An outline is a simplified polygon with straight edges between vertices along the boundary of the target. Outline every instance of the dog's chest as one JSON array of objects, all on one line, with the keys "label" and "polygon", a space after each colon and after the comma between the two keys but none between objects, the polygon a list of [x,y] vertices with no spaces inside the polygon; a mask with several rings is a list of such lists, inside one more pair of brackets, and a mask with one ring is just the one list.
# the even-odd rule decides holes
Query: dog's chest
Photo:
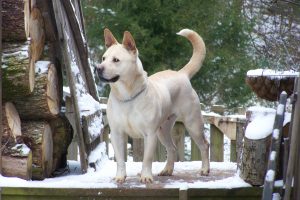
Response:
[{"label": "dog's chest", "polygon": [[131,105],[116,105],[112,107],[111,112],[110,120],[113,125],[130,136],[134,138],[140,138],[144,136],[145,132],[145,130],[149,129],[147,121],[148,121],[148,119],[147,115],[144,110],[134,107]]}]

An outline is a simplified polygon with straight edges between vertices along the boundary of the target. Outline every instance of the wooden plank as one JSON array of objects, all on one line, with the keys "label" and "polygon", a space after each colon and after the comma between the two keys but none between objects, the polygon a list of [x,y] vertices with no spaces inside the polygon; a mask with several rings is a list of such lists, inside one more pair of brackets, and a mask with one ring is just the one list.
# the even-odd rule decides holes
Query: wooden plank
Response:
[{"label": "wooden plank", "polygon": [[[72,32],[70,26],[69,22],[67,20],[67,15],[65,12],[60,0],[54,0],[53,5],[56,21],[60,39],[62,42],[62,47],[64,48],[63,55],[68,79],[71,93],[71,98],[73,98],[74,108],[74,115],[76,123],[74,128],[78,136],[78,142],[80,157],[81,169],[84,174],[87,170],[88,165],[87,160],[87,156],[84,142],[83,133],[81,126],[81,120],[79,107],[77,93],[80,92],[76,90],[76,85],[80,79],[81,82],[83,80],[78,78],[81,77],[80,66],[81,65],[78,54],[77,49],[74,45],[74,40]],[[72,68],[78,67],[80,71],[76,74],[72,74]],[[78,83],[82,84],[82,82]],[[83,85],[85,87],[87,85]]]},{"label": "wooden plank", "polygon": [[93,74],[90,67],[88,59],[88,53],[87,44],[84,31],[82,20],[82,16],[80,13],[81,11],[77,12],[80,7],[80,3],[76,0],[75,1],[69,0],[64,0],[62,2],[67,14],[67,16],[69,20],[71,28],[74,34],[74,39],[78,50],[82,66],[82,67],[85,73],[83,73],[86,84],[87,82],[89,92],[93,98],[99,101],[98,97],[97,92],[96,86],[94,81]]},{"label": "wooden plank", "polygon": [[178,199],[179,194],[179,190],[175,188],[171,188],[167,189],[163,188],[158,189],[146,188],[115,188],[111,189],[107,188],[85,189],[77,188],[64,189],[58,188],[14,188],[3,188],[2,195],[4,200],[8,200],[29,199],[33,200],[44,199],[69,200],[73,200],[108,199],[114,200],[115,199],[121,199],[125,200],[130,199],[141,199],[149,200],[154,199],[173,200]]},{"label": "wooden plank", "polygon": [[224,136],[222,132],[215,126],[214,125],[210,125],[210,160],[212,161],[219,162],[223,162],[224,160]]},{"label": "wooden plank", "polygon": [[175,145],[177,149],[177,161],[184,161],[184,148],[185,128],[182,122],[176,122],[172,130],[172,137]]},{"label": "wooden plank", "polygon": [[[3,133],[2,124],[2,92],[2,31],[0,31],[0,123],[1,121],[0,126],[0,175],[2,172],[2,131]],[[2,27],[2,0],[0,0],[0,27]],[[1,192],[0,194],[0,200],[1,198]]]},{"label": "wooden plank", "polygon": [[133,138],[133,161],[136,162],[141,162],[143,159],[144,145],[143,138]]},{"label": "wooden plank", "polygon": [[284,115],[287,98],[287,94],[286,92],[282,92],[280,96],[279,104],[277,108],[274,124],[271,143],[270,154],[267,171],[264,183],[263,198],[265,200],[271,200],[273,197],[273,193],[274,185],[276,174],[276,168],[278,165],[280,149],[280,146],[282,138],[282,131],[284,119]]},{"label": "wooden plank", "polygon": [[292,125],[292,130],[290,142],[290,151],[286,176],[284,200],[289,200],[291,196],[292,182],[295,170],[295,161],[297,155],[299,157],[297,150],[299,143],[299,139],[300,139],[299,135],[300,129],[300,100],[299,96],[300,92],[300,82],[298,78],[297,80],[297,96],[295,96],[295,103],[293,120]]},{"label": "wooden plank", "polygon": [[142,199],[149,200],[147,199],[168,200],[188,199],[192,200],[205,199],[217,200],[228,199],[228,200],[237,199],[254,200],[261,199],[262,189],[261,187],[251,187],[241,188],[223,189],[225,188],[217,189],[195,188],[189,188],[186,190],[181,190],[178,188],[162,188],[158,189],[152,188],[99,188],[92,189],[72,188],[63,189],[61,188],[18,188],[8,187],[2,189],[2,194],[3,200],[14,200],[29,199],[34,200],[45,199],[68,200],[84,200],[93,199],[97,200],[104,199],[110,199],[112,200],[121,199],[125,200],[130,199]]},{"label": "wooden plank", "polygon": [[198,147],[195,143],[191,137],[191,161],[195,161],[199,160],[200,161],[202,160],[200,151]]},{"label": "wooden plank", "polygon": [[205,199],[214,200],[230,200],[235,199],[252,200],[256,200],[261,199],[262,189],[263,188],[257,187],[252,187],[248,188],[242,188],[222,189],[198,189],[194,188],[188,189],[188,199],[191,200]]},{"label": "wooden plank", "polygon": [[230,143],[230,162],[236,162],[237,160],[237,151],[236,140],[231,140]]},{"label": "wooden plank", "polygon": [[46,41],[50,41],[53,42],[57,40],[57,29],[55,23],[55,19],[53,11],[52,2],[48,0],[36,0],[34,4],[34,1],[32,0],[31,1],[32,6],[35,6],[39,8],[43,17],[45,29]]}]

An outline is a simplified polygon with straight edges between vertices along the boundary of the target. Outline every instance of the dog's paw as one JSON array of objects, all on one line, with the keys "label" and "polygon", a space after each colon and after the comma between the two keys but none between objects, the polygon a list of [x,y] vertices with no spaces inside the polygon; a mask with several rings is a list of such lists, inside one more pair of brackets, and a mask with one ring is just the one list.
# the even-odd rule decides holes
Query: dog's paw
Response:
[{"label": "dog's paw", "polygon": [[173,172],[173,169],[166,168],[162,170],[158,175],[159,176],[171,176]]},{"label": "dog's paw", "polygon": [[119,184],[123,184],[125,182],[126,176],[117,176],[113,179]]},{"label": "dog's paw", "polygon": [[200,174],[203,176],[208,176],[209,174],[209,169],[203,169],[203,168],[200,170]]},{"label": "dog's paw", "polygon": [[154,182],[153,181],[153,177],[151,176],[141,176],[140,178],[140,182],[146,184]]}]

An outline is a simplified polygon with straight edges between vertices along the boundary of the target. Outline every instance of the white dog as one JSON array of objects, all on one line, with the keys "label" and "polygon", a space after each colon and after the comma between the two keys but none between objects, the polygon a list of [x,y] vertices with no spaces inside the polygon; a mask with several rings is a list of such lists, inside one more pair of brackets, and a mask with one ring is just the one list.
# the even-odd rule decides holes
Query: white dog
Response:
[{"label": "white dog", "polygon": [[110,31],[107,29],[104,30],[105,44],[107,49],[102,58],[102,63],[97,66],[96,70],[100,79],[110,84],[111,90],[108,101],[107,110],[107,115],[109,124],[111,131],[111,140],[114,150],[117,163],[117,171],[115,179],[118,183],[124,183],[126,176],[126,171],[124,159],[125,155],[125,135],[127,134],[134,138],[144,137],[145,144],[143,162],[140,181],[144,183],[149,183],[153,181],[152,170],[152,162],[158,138],[166,148],[167,152],[167,160],[166,165],[159,175],[164,176],[172,175],[174,167],[174,162],[176,158],[176,148],[171,137],[171,131],[175,121],[182,121],[191,136],[201,151],[202,162],[201,175],[208,175],[209,171],[209,163],[208,152],[209,146],[203,134],[203,119],[201,114],[199,98],[191,85],[190,80],[195,73],[199,70],[205,57],[206,52],[205,45],[201,37],[194,31],[187,29],[182,30],[177,34],[184,36],[192,43],[193,49],[193,54],[189,62],[180,71],[174,71],[168,70],[160,72],[148,77],[138,56],[138,51],[134,40],[132,36],[127,30],[124,35],[122,44],[118,43]]}]

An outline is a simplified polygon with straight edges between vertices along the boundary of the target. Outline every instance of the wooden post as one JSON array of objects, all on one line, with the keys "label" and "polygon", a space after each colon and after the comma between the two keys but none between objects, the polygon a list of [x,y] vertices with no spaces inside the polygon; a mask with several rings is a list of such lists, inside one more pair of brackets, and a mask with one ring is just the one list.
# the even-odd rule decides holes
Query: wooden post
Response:
[{"label": "wooden post", "polygon": [[270,199],[271,200],[273,196],[273,191],[276,174],[276,168],[278,164],[281,140],[282,136],[282,130],[284,119],[284,115],[286,102],[287,98],[287,94],[286,92],[282,92],[280,96],[280,99],[279,104],[277,108],[275,119],[272,136],[271,146],[270,151],[270,155],[268,164],[268,168],[265,179],[264,186],[263,195],[262,199],[266,200]]},{"label": "wooden post", "polygon": [[68,79],[72,98],[73,98],[74,108],[75,126],[76,132],[78,136],[78,142],[80,158],[81,167],[81,171],[84,173],[87,171],[88,165],[87,157],[84,140],[82,127],[81,126],[81,120],[80,111],[78,103],[78,98],[79,92],[76,87],[76,85],[79,81],[80,73],[80,69],[76,69],[79,71],[76,75],[72,68],[77,67],[81,64],[79,59],[78,52],[75,43],[71,28],[68,19],[67,21],[67,16],[66,12],[63,7],[62,2],[58,0],[53,0],[53,7],[56,19],[57,27],[61,28],[58,30],[59,36],[63,42],[62,43],[62,47],[64,48],[63,55]]},{"label": "wooden post", "polygon": [[[2,112],[2,31],[0,31],[0,112]],[[0,174],[2,174],[2,113],[0,113],[0,145]],[[0,27],[2,27],[2,0],[0,0]],[[1,200],[1,192],[0,194],[0,200]]]},{"label": "wooden post", "polygon": [[224,136],[222,132],[214,125],[211,124],[210,127],[210,160],[213,161],[219,162],[223,162],[224,154]]},{"label": "wooden post", "polygon": [[237,121],[236,136],[236,141],[237,157],[236,161],[238,166],[238,168],[240,168],[241,158],[243,147],[244,130],[245,126],[245,122],[241,120],[239,120]]},{"label": "wooden post", "polygon": [[184,144],[185,132],[185,128],[182,122],[176,122],[172,130],[172,137],[175,145],[177,149],[177,161],[184,161]]},{"label": "wooden post", "polygon": [[[222,132],[214,125],[211,124],[210,127],[210,160],[213,161],[219,162],[223,162],[224,158],[224,136]],[[215,105],[211,107],[212,112],[214,112],[223,115],[225,110],[225,107],[221,105]]]},{"label": "wooden post", "polygon": [[290,151],[288,165],[286,177],[285,188],[284,200],[290,200],[292,182],[295,172],[295,160],[297,156],[299,156],[298,148],[299,142],[300,136],[299,138],[300,126],[300,100],[299,96],[300,92],[300,82],[298,78],[297,89],[297,93],[295,105],[293,122],[292,125],[292,131],[290,145]]},{"label": "wooden post", "polygon": [[236,162],[237,160],[237,151],[236,140],[230,140],[230,162]]},{"label": "wooden post", "polygon": [[158,139],[156,147],[156,151],[153,158],[154,161],[163,162],[165,161],[167,156],[166,149],[161,143]]},{"label": "wooden post", "polygon": [[141,162],[143,160],[144,144],[143,139],[141,138],[133,138],[133,161],[136,162]]}]

